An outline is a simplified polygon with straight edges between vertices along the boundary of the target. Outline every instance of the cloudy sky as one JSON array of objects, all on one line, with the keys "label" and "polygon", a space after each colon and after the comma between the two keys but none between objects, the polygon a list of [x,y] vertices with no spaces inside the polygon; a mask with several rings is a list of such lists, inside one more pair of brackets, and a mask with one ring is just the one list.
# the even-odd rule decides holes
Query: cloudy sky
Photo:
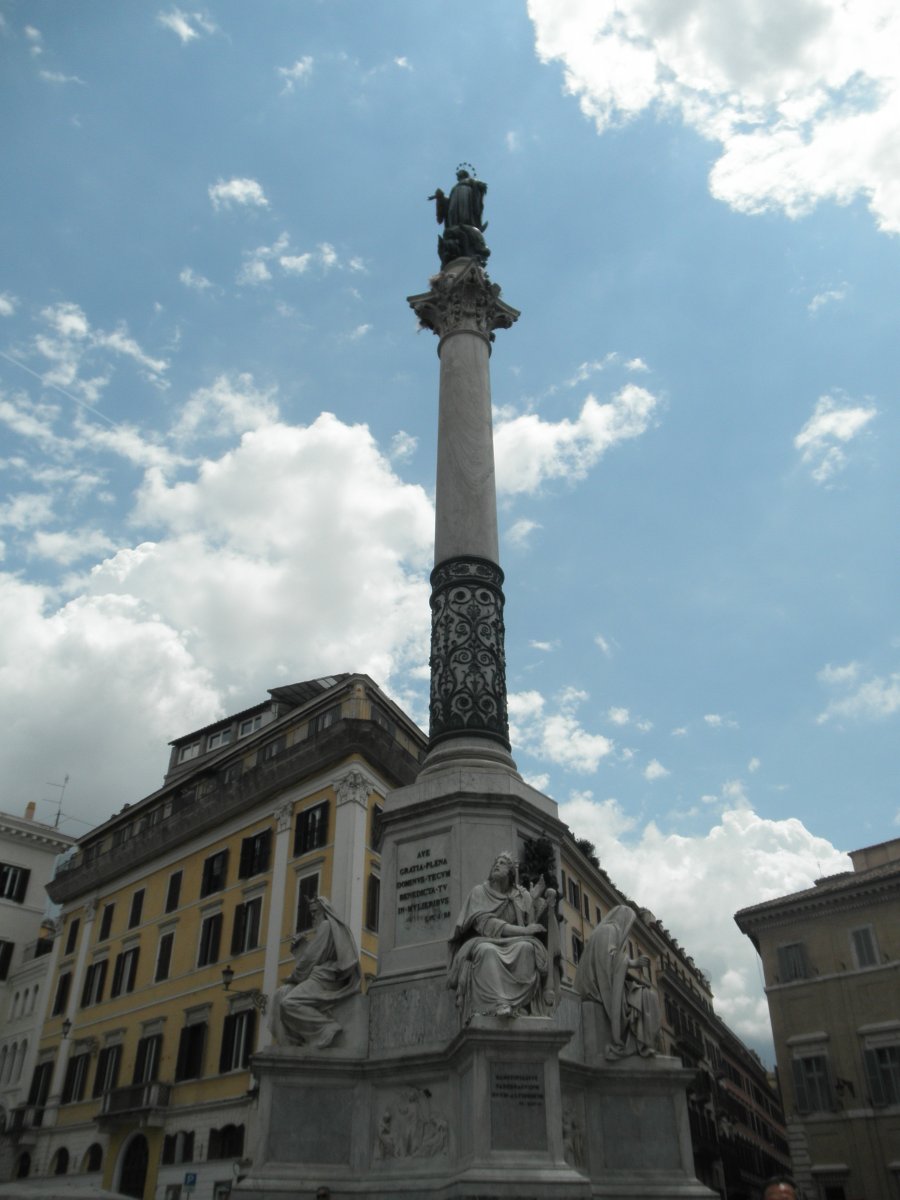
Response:
[{"label": "cloudy sky", "polygon": [[490,274],[523,317],[496,341],[492,369],[514,750],[521,772],[556,798],[575,833],[593,839],[611,876],[664,920],[712,977],[719,1010],[751,1043],[766,1049],[767,1021],[754,951],[731,924],[732,911],[848,866],[842,851],[897,836],[900,624],[897,617],[898,283],[900,276],[900,18],[894,0],[687,0],[487,0],[450,7],[416,0],[212,2],[208,7],[0,0],[4,250],[0,267],[0,606],[3,809],[18,811],[31,799],[48,821],[67,775],[63,827],[76,834],[159,785],[170,739],[258,700],[274,685],[340,670],[365,670],[424,722],[437,378],[434,336],[418,332],[405,300],[437,269],[435,221],[426,197],[467,160],[488,183]]}]

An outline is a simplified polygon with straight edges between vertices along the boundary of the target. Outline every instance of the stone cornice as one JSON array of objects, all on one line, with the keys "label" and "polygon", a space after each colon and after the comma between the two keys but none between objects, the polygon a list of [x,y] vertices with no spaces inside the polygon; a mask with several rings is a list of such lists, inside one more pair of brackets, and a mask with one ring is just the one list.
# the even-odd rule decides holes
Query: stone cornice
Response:
[{"label": "stone cornice", "polygon": [[900,865],[892,864],[889,872],[881,868],[876,871],[849,875],[845,878],[838,878],[833,884],[825,883],[819,886],[743,909],[735,914],[735,921],[743,933],[748,934],[765,928],[794,923],[799,918],[815,918],[831,916],[836,909],[847,910],[863,906],[869,903],[883,903],[900,895]]}]

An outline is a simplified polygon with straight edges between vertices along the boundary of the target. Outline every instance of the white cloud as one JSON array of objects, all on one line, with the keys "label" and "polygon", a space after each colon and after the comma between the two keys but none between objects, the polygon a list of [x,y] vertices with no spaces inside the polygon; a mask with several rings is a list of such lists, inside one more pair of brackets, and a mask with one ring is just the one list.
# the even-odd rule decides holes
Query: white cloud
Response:
[{"label": "white cloud", "polygon": [[841,301],[845,299],[847,295],[847,284],[842,284],[839,288],[828,289],[813,296],[807,306],[809,312],[814,313],[827,304]]},{"label": "white cloud", "polygon": [[67,75],[63,73],[46,70],[41,70],[38,75],[43,81],[54,84],[62,84],[75,83],[86,87],[84,80],[74,75]]},{"label": "white cloud", "polygon": [[[40,376],[45,385],[57,388],[76,402],[94,406],[109,382],[113,367],[104,351],[132,360],[140,369],[143,375],[157,386],[166,386],[165,375],[169,367],[169,361],[147,354],[129,332],[123,321],[111,332],[92,328],[84,311],[75,302],[63,301],[47,307],[40,314],[47,327],[34,338],[34,349],[52,365]],[[99,374],[85,377],[83,368],[99,359],[102,363]]]},{"label": "white cloud", "polygon": [[510,724],[510,738],[513,745],[571,771],[590,773],[596,769],[600,761],[612,752],[615,744],[603,735],[589,733],[582,726],[574,713],[582,701],[588,698],[586,693],[572,689],[566,689],[557,697],[555,710],[551,711],[538,691],[510,694],[508,701]]},{"label": "white cloud", "polygon": [[7,317],[11,316],[15,313],[18,302],[17,298],[6,292],[0,294],[0,316]]},{"label": "white cloud", "polygon": [[223,374],[216,378],[212,385],[195,390],[182,408],[181,416],[171,432],[176,441],[188,440],[198,437],[239,435],[272,423],[278,419],[278,407],[274,400],[274,389],[261,390],[256,387],[251,375],[244,373],[233,377]]},{"label": "white cloud", "polygon": [[646,372],[650,370],[648,366],[639,356],[626,361],[624,364],[625,369],[635,372]]},{"label": "white cloud", "polygon": [[355,327],[347,336],[348,340],[355,341],[359,340],[369,333],[372,328],[371,324],[363,323]]},{"label": "white cloud", "polygon": [[521,548],[526,547],[529,543],[531,534],[542,527],[540,523],[528,518],[518,518],[506,531],[505,540],[509,545]]},{"label": "white cloud", "polygon": [[738,728],[738,723],[734,720],[715,713],[704,714],[703,721],[711,728],[718,729],[727,728],[734,729]]},{"label": "white cloud", "polygon": [[32,55],[37,56],[43,52],[42,35],[40,31],[34,26],[29,25],[24,27],[24,34],[29,44],[30,51]]},{"label": "white cloud", "polygon": [[210,34],[216,32],[216,26],[205,14],[198,12],[187,13],[175,7],[168,13],[161,12],[157,14],[157,21],[164,27],[177,35],[184,45],[198,38],[203,34]]},{"label": "white cloud", "polygon": [[52,498],[45,493],[23,492],[12,496],[4,503],[0,504],[0,527],[8,526],[20,532],[46,522],[52,518]]},{"label": "white cloud", "polygon": [[413,69],[406,56],[396,56],[393,61],[398,68],[411,71]]},{"label": "white cloud", "polygon": [[829,663],[818,672],[817,677],[821,682],[829,685],[853,682],[859,676],[860,666],[859,662],[851,661],[850,663],[840,666],[834,666]]},{"label": "white cloud", "polygon": [[300,255],[284,255],[279,258],[279,264],[286,273],[291,274],[302,274],[307,271],[312,261],[312,253],[305,253]]},{"label": "white cloud", "polygon": [[612,649],[609,640],[599,633],[594,636],[594,642],[606,657],[611,657]]},{"label": "white cloud", "polygon": [[324,269],[327,270],[336,265],[338,261],[338,256],[333,246],[328,243],[320,243],[317,248],[320,262]]},{"label": "white cloud", "polygon": [[608,711],[607,715],[610,721],[617,725],[622,726],[628,725],[630,721],[630,713],[627,707],[611,707]]},{"label": "white cloud", "polygon": [[614,799],[598,802],[582,795],[561,806],[560,814],[577,835],[593,840],[614,881],[639,904],[653,911],[712,980],[717,1011],[739,1035],[762,1047],[772,1044],[768,1012],[761,985],[756,951],[734,924],[733,915],[738,909],[810,886],[820,876],[848,869],[850,862],[825,839],[814,836],[798,819],[770,820],[758,816],[744,800],[727,804],[714,827],[696,837],[663,832],[652,822],[638,829]]},{"label": "white cloud", "polygon": [[260,184],[255,180],[248,178],[235,178],[226,181],[220,178],[215,184],[208,187],[208,194],[215,210],[230,208],[235,205],[243,207],[268,207],[269,203]]},{"label": "white cloud", "polygon": [[876,408],[857,405],[841,405],[831,396],[822,396],[818,400],[813,414],[794,439],[794,447],[800,451],[802,462],[810,468],[813,479],[824,484],[846,465],[847,457],[844,449],[869,423],[877,414]]},{"label": "white cloud", "polygon": [[900,64],[894,48],[900,43],[900,13],[892,0],[800,0],[787,6],[780,0],[748,0],[736,8],[713,0],[696,0],[678,7],[646,0],[529,0],[528,10],[535,27],[537,52],[542,61],[561,61],[568,91],[579,98],[581,109],[600,132],[650,109],[677,115],[706,139],[719,144],[719,156],[709,177],[712,194],[742,212],[754,213],[776,208],[796,217],[826,198],[845,205],[858,196],[867,200],[881,229],[900,233],[900,189],[896,184],[896,131],[900,122]]},{"label": "white cloud", "polygon": [[544,653],[548,653],[558,649],[560,644],[558,640],[547,641],[535,640],[530,640],[528,644],[532,648]]},{"label": "white cloud", "polygon": [[272,279],[271,272],[265,262],[259,258],[251,257],[244,264],[238,274],[236,281],[240,284],[252,286],[257,286]]},{"label": "white cloud", "polygon": [[[24,490],[6,503],[0,515],[34,554],[85,567],[65,585],[74,599],[63,605],[48,591],[0,575],[0,717],[11,736],[0,744],[0,768],[26,791],[42,788],[48,770],[72,774],[73,804],[97,820],[160,783],[168,739],[259,698],[280,680],[362,669],[384,684],[428,660],[427,574],[433,535],[434,510],[424,490],[400,481],[364,426],[348,426],[327,413],[305,428],[283,423],[273,396],[246,376],[221,377],[189,398],[180,436],[196,429],[230,431],[234,441],[223,454],[191,464],[129,429],[77,429],[83,452],[110,449],[144,459],[145,474],[130,521],[137,530],[155,529],[157,539],[114,548],[93,526],[53,533],[51,496]],[[51,709],[65,727],[48,761],[46,740],[33,737]],[[114,728],[117,754],[102,753]]]},{"label": "white cloud", "polygon": [[516,131],[511,130],[506,133],[505,137],[505,141],[507,149],[510,153],[517,153],[521,148],[521,139],[520,134]]},{"label": "white cloud", "polygon": [[829,664],[818,673],[819,680],[828,686],[842,690],[842,694],[831,700],[825,709],[817,718],[817,724],[823,724],[830,720],[843,718],[859,721],[883,720],[900,712],[900,672],[881,675],[870,673],[868,678],[863,678],[859,663],[852,662],[843,667],[833,667]]},{"label": "white cloud", "polygon": [[99,529],[82,528],[68,531],[36,531],[29,547],[29,555],[52,560],[62,565],[66,565],[105,553],[115,548],[115,543]]},{"label": "white cloud", "polygon": [[760,759],[757,757],[752,757],[747,764],[747,769],[750,774],[754,773],[758,771],[761,765]]},{"label": "white cloud", "polygon": [[652,759],[645,768],[643,774],[645,779],[651,782],[667,777],[670,773],[658,760]]},{"label": "white cloud", "polygon": [[498,492],[512,494],[537,491],[547,480],[560,479],[571,481],[582,480],[606,451],[620,441],[640,436],[649,426],[658,400],[651,393],[633,384],[627,384],[609,402],[601,404],[592,396],[588,396],[577,419],[549,423],[533,412],[516,416],[507,409],[498,411],[494,436]]},{"label": "white cloud", "polygon": [[410,460],[418,448],[418,438],[409,434],[403,430],[399,430],[392,438],[390,456],[393,461],[402,462]]},{"label": "white cloud", "polygon": [[204,276],[197,273],[190,267],[186,267],[179,273],[179,281],[186,287],[192,290],[203,291],[212,287],[211,281]]},{"label": "white cloud", "polygon": [[296,84],[302,82],[308,82],[312,72],[314,61],[312,56],[306,55],[299,59],[290,67],[278,67],[277,72],[284,81],[283,94],[288,94],[294,91]]}]

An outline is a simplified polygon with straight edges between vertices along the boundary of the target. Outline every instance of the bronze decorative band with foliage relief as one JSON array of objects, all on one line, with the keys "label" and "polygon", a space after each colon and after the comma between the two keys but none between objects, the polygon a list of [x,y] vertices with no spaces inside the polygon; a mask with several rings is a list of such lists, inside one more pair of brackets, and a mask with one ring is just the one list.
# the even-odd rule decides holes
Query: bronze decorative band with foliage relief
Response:
[{"label": "bronze decorative band with foliage relief", "polygon": [[439,563],[432,572],[432,608],[430,738],[432,744],[455,735],[492,737],[509,750],[504,640],[502,570],[489,560],[473,557],[459,557]]}]

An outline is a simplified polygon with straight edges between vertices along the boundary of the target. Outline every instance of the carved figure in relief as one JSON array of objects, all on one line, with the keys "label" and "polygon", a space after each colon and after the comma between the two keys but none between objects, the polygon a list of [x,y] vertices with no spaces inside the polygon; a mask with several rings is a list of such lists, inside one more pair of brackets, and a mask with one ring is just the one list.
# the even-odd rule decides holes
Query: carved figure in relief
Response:
[{"label": "carved figure in relief", "polygon": [[457,1005],[466,1024],[476,1013],[509,1017],[550,1014],[556,1004],[559,992],[560,962],[559,934],[555,910],[556,892],[546,887],[543,877],[528,890],[516,884],[517,864],[510,852],[498,854],[491,868],[489,879],[473,888],[460,913],[450,942],[451,960],[447,986],[456,989]]},{"label": "carved figure in relief", "polygon": [[436,220],[444,226],[444,235],[437,240],[440,260],[443,266],[459,257],[473,257],[484,267],[490,254],[483,236],[488,224],[482,220],[484,199],[488,184],[473,177],[466,168],[472,164],[459,164],[456,175],[457,180],[447,197],[439,187],[428,199],[436,202]]},{"label": "carved figure in relief", "polygon": [[403,1087],[391,1104],[382,1111],[376,1138],[375,1159],[425,1158],[446,1152],[448,1147],[448,1123],[443,1117],[430,1113],[429,1104],[431,1093],[426,1089]]},{"label": "carved figure in relief", "polygon": [[334,911],[327,897],[319,896],[309,903],[313,921],[313,930],[296,935],[291,944],[296,960],[293,972],[273,996],[270,1025],[275,1042],[282,1045],[309,1046],[319,1049],[329,1046],[342,1031],[341,1024],[332,1018],[331,1007],[335,1002],[360,990],[359,954],[352,932]]},{"label": "carved figure in relief", "polygon": [[580,1168],[584,1166],[584,1141],[581,1126],[572,1107],[567,1107],[563,1113],[562,1125],[563,1137],[564,1156],[569,1165]]},{"label": "carved figure in relief", "polygon": [[610,1021],[612,1039],[606,1049],[606,1059],[614,1059],[631,1055],[651,1056],[655,1054],[660,1028],[660,1019],[658,995],[649,978],[650,959],[645,955],[630,958],[628,939],[636,914],[629,906],[617,906],[611,909],[589,938],[576,970],[575,989],[582,997],[602,1004]]}]

